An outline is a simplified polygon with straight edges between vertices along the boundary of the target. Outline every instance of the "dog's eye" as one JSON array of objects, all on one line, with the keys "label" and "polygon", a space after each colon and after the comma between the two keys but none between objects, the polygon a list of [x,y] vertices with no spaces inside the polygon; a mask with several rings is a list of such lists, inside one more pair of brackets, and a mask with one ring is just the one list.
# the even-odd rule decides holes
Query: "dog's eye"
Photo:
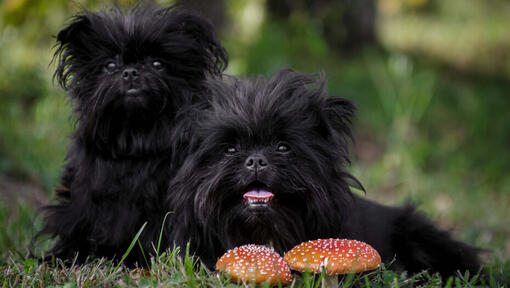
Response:
[{"label": "dog's eye", "polygon": [[160,70],[163,69],[163,65],[162,62],[158,61],[154,61],[152,64],[152,65],[156,70]]},{"label": "dog's eye", "polygon": [[290,151],[290,147],[287,144],[283,143],[279,143],[276,150],[281,153],[285,153]]},{"label": "dog's eye", "polygon": [[110,72],[114,72],[116,70],[117,66],[115,62],[111,61],[109,62],[107,62],[105,66],[106,71]]},{"label": "dog's eye", "polygon": [[225,153],[227,154],[231,154],[229,155],[236,153],[238,151],[236,147],[234,146],[229,146],[225,149]]}]

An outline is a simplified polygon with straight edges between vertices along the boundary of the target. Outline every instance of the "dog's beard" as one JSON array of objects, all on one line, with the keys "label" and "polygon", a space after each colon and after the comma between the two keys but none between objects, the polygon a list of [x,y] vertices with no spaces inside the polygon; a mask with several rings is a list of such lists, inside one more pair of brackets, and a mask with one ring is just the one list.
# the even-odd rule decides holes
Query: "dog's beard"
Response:
[{"label": "dog's beard", "polygon": [[[172,83],[163,77],[158,77],[151,75],[146,75],[133,87],[128,86],[120,80],[109,78],[99,79],[90,83],[84,83],[77,92],[86,95],[88,91],[94,91],[82,99],[78,106],[80,118],[80,127],[86,135],[86,140],[99,149],[117,154],[135,154],[145,151],[160,151],[157,146],[164,143],[158,144],[156,134],[166,133],[160,129],[167,130],[171,127],[165,128],[174,116],[175,110],[180,105],[177,100],[184,97],[176,93],[183,93],[183,91],[174,91],[168,83]],[[154,136],[154,141],[143,141]]]},{"label": "dog's beard", "polygon": [[[292,168],[280,170],[272,169],[270,174],[266,173],[258,177],[250,176],[233,167],[222,169],[215,167],[206,172],[194,196],[194,213],[204,230],[203,235],[214,234],[223,245],[223,249],[229,249],[240,245],[252,243],[271,246],[281,253],[287,251],[297,244],[308,239],[334,236],[323,232],[328,231],[333,234],[338,228],[342,219],[338,217],[338,208],[348,200],[341,197],[330,199],[327,188],[316,180],[313,173],[308,174]],[[274,198],[266,205],[250,205],[243,195],[252,187],[255,182],[259,187],[264,186],[274,194]]]},{"label": "dog's beard", "polygon": [[292,247],[296,241],[306,239],[306,228],[302,217],[306,207],[302,207],[303,201],[295,201],[291,204],[287,200],[292,197],[286,197],[281,193],[266,207],[251,207],[242,200],[242,192],[236,191],[214,191],[226,195],[217,200],[220,201],[214,211],[205,218],[202,218],[206,227],[217,227],[218,237],[224,237],[227,247],[233,247],[250,243],[273,246],[278,250],[285,250]]},{"label": "dog's beard", "polygon": [[124,83],[117,77],[110,77],[99,80],[97,84],[93,82],[90,87],[84,88],[92,90],[91,96],[80,105],[84,111],[84,117],[91,117],[95,119],[101,119],[101,117],[115,116],[125,118],[118,120],[131,121],[137,121],[141,119],[147,119],[156,118],[165,111],[168,113],[171,107],[177,107],[178,103],[174,103],[178,96],[177,91],[172,91],[171,87],[165,79],[148,75],[142,79],[133,84],[128,84]]}]

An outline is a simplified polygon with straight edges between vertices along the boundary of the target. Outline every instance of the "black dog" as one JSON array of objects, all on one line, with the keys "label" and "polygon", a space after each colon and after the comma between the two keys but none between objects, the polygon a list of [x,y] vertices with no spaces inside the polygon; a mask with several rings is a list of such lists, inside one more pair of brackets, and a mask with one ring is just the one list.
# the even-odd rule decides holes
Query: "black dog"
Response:
[{"label": "black dog", "polygon": [[[183,156],[181,151],[191,127],[178,116],[194,103],[202,101],[206,74],[221,74],[227,63],[227,54],[220,44],[212,25],[202,17],[176,8],[137,7],[124,14],[117,8],[97,13],[85,12],[74,17],[69,25],[58,34],[56,55],[58,66],[55,76],[71,97],[77,122],[62,179],[63,188],[56,192],[60,203],[44,208],[46,226],[38,235],[48,234],[58,240],[51,253],[63,259],[73,258],[77,252],[79,263],[89,256],[103,256],[119,260],[144,222],[148,223],[140,239],[145,253],[151,253],[156,245],[164,216],[168,210],[163,205],[170,177]],[[126,262],[144,264],[140,253],[132,253]]]},{"label": "black dog", "polygon": [[196,125],[198,139],[194,154],[189,156],[170,186],[169,205],[174,212],[170,230],[175,242],[181,246],[190,241],[191,249],[211,268],[219,256],[233,247],[249,243],[272,245],[281,254],[301,242],[321,238],[346,238],[364,241],[376,248],[385,262],[395,259],[392,270],[416,272],[426,269],[450,276],[457,270],[478,272],[479,264],[477,249],[451,239],[448,233],[440,230],[424,216],[415,211],[415,207],[386,207],[352,194],[349,186],[362,186],[344,169],[349,162],[348,143],[351,137],[350,124],[355,108],[351,101],[343,98],[329,98],[326,93],[326,81],[289,70],[282,70],[269,79],[261,77],[253,81],[242,79],[211,80],[209,84],[212,94],[211,106]]}]

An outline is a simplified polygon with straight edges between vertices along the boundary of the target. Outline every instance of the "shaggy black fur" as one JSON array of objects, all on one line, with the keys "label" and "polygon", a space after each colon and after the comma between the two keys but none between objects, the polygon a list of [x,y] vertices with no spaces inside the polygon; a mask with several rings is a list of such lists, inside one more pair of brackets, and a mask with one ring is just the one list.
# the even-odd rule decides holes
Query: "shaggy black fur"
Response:
[{"label": "shaggy black fur", "polygon": [[[54,76],[67,91],[73,105],[77,124],[68,153],[62,179],[63,188],[57,191],[58,204],[44,207],[46,225],[39,235],[47,234],[58,239],[51,253],[63,259],[73,258],[78,251],[78,261],[82,262],[88,256],[103,256],[116,259],[121,257],[142,225],[148,223],[141,237],[141,243],[146,254],[152,252],[167,209],[163,204],[169,181],[179,163],[191,126],[180,116],[194,103],[200,102],[205,89],[203,82],[207,74],[220,75],[227,64],[227,54],[220,44],[212,25],[206,20],[192,13],[175,8],[137,7],[125,13],[116,8],[96,13],[86,11],[74,17],[67,27],[58,33],[55,57],[59,62]],[[143,264],[141,253],[134,252],[126,262]]]},{"label": "shaggy black fur", "polygon": [[[289,70],[282,70],[270,78],[260,77],[253,81],[231,77],[222,81],[212,80],[208,84],[212,92],[211,108],[205,112],[196,127],[198,140],[194,153],[187,159],[170,186],[169,205],[175,213],[172,217],[170,235],[181,247],[190,241],[192,249],[209,268],[228,249],[247,243],[272,245],[278,252],[283,253],[303,241],[321,238],[337,237],[355,239],[367,242],[377,249],[386,263],[396,258],[392,268],[398,271],[406,270],[416,272],[426,268],[449,276],[458,269],[475,272],[480,268],[476,248],[454,240],[411,206],[401,207],[382,206],[351,193],[350,186],[362,187],[358,181],[345,170],[349,160],[348,144],[351,137],[350,124],[355,108],[349,99],[327,97],[325,78],[319,79]],[[255,189],[270,190],[275,196],[269,204],[250,205],[243,197],[246,192]]]}]

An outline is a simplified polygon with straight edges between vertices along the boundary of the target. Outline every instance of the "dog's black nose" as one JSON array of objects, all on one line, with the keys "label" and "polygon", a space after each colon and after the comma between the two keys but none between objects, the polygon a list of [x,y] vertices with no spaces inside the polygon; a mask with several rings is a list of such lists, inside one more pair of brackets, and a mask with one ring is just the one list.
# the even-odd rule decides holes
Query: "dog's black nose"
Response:
[{"label": "dog's black nose", "polygon": [[134,80],[138,78],[139,77],[139,73],[137,69],[132,67],[128,67],[130,68],[126,68],[122,73],[122,78],[127,81],[132,80]]},{"label": "dog's black nose", "polygon": [[260,154],[253,154],[246,159],[245,163],[245,167],[250,170],[261,170],[267,167],[268,166],[268,162],[265,156],[264,156]]}]

